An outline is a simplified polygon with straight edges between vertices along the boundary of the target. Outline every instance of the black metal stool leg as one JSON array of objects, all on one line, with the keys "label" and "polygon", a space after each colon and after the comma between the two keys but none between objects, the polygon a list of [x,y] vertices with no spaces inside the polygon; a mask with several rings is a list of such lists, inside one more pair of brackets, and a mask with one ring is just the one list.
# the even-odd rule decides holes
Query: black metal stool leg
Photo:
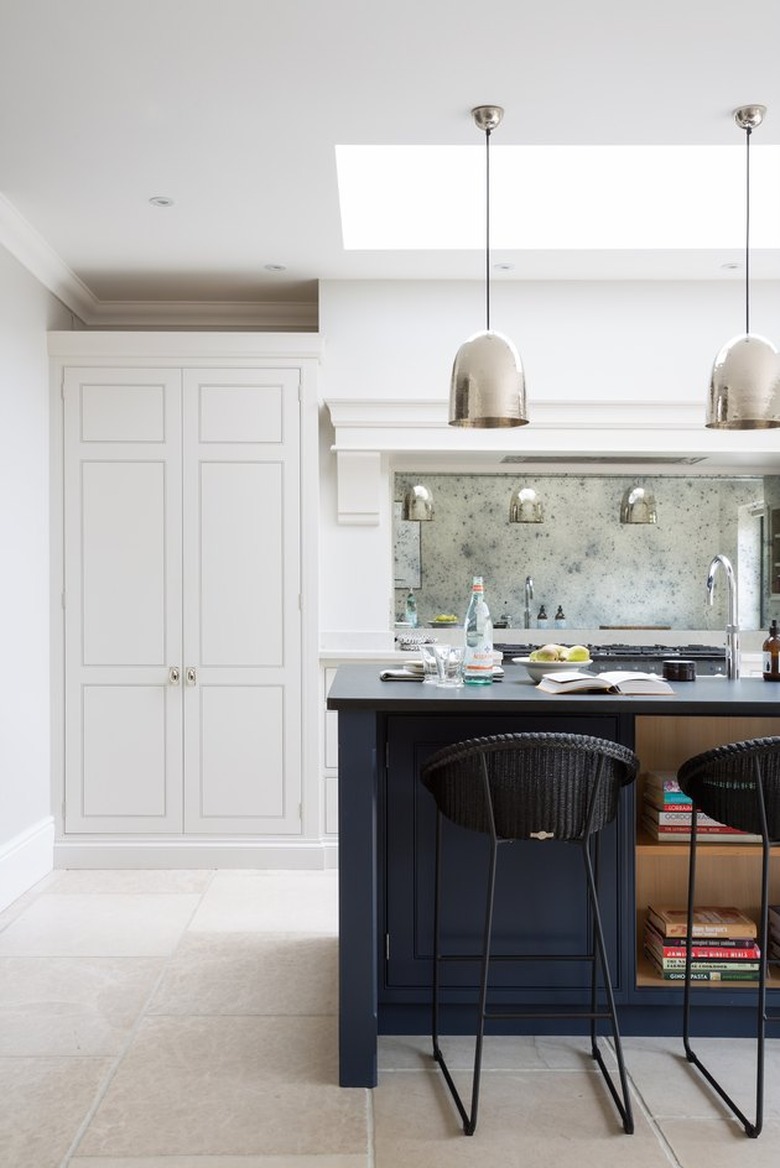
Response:
[{"label": "black metal stool leg", "polygon": [[439,1044],[438,1010],[440,981],[439,970],[441,958],[439,930],[440,916],[441,816],[437,816],[434,923],[433,1024],[433,1056],[441,1069],[462,1121],[464,1134],[469,1136],[473,1135],[476,1129],[481,1077],[482,1053],[486,1018],[496,874],[498,842],[495,838],[491,839],[482,952],[477,1026],[476,1030],[470,1114],[466,1109],[452,1077]]},{"label": "black metal stool leg", "polygon": [[591,1052],[600,1069],[620,1115],[626,1135],[634,1132],[634,1123],[617,1016],[617,1012],[608,961],[598,898],[598,894],[590,852],[589,838],[587,836],[581,845],[589,897],[593,918],[593,940],[591,998],[591,1014],[596,1015],[597,997],[596,993],[597,959],[600,966],[612,1029],[620,1084],[620,1093],[616,1088],[613,1078],[604,1062],[597,1040],[595,1016],[591,1020]]},{"label": "black metal stool leg", "polygon": [[695,820],[697,808],[693,807],[694,823],[692,828],[689,863],[686,939],[686,959],[683,1010],[683,1042],[687,1060],[696,1067],[705,1079],[738,1119],[749,1137],[758,1138],[763,1126],[764,1069],[765,1042],[768,923],[768,889],[770,845],[765,830],[762,848],[761,900],[759,932],[760,958],[756,1010],[756,1076],[755,1121],[751,1122],[692,1049],[690,1037],[690,1011],[693,913],[695,902],[697,835]]}]

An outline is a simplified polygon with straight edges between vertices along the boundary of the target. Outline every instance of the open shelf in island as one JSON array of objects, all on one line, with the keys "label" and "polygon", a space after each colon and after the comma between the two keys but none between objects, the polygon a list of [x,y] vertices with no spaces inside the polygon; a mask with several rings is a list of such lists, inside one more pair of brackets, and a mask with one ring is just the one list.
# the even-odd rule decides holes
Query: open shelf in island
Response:
[{"label": "open shelf in island", "polygon": [[[718,745],[780,733],[780,718],[756,717],[658,717],[647,715],[636,718],[636,748],[643,767],[636,786],[637,827],[635,849],[635,882],[637,965],[636,986],[680,990],[683,982],[661,979],[642,951],[647,906],[653,904],[685,908],[687,897],[689,842],[658,841],[641,826],[645,772],[653,770],[675,773],[686,759]],[[762,847],[760,843],[731,840],[723,842],[700,837],[697,853],[697,904],[737,906],[758,922],[759,914]],[[770,861],[770,903],[780,904],[780,848],[775,848]],[[696,981],[695,986],[717,989],[754,988],[758,983],[737,981],[707,982]],[[780,985],[780,971],[776,966],[767,983],[776,989]]]}]

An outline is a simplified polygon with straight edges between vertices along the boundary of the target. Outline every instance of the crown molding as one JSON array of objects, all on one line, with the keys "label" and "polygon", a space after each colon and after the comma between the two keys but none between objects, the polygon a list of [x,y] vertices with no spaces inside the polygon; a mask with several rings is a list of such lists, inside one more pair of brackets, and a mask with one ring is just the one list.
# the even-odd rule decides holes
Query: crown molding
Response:
[{"label": "crown molding", "polygon": [[4,196],[0,193],[0,243],[45,287],[71,311],[86,323],[98,302],[90,290],[75,274],[46,241]]},{"label": "crown molding", "polygon": [[228,327],[264,330],[316,331],[318,327],[318,306],[315,302],[255,301],[107,301],[99,300],[4,195],[0,194],[0,244],[87,327]]}]

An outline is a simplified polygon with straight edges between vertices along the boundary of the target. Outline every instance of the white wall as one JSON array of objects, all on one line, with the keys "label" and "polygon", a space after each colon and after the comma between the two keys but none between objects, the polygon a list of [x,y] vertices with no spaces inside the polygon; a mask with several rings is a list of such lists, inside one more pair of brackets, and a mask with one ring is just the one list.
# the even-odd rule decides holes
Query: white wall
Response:
[{"label": "white wall", "polygon": [[[491,325],[514,339],[525,365],[530,422],[536,402],[658,402],[661,415],[664,404],[701,403],[702,427],[711,364],[719,348],[744,328],[744,288],[741,277],[692,283],[641,282],[493,282]],[[484,288],[476,283],[379,281],[324,281],[320,288],[320,324],[323,340],[322,392],[325,399],[417,400],[448,399],[451,362],[461,341],[484,326]],[[323,646],[334,647],[347,635],[368,647],[388,643],[388,620],[392,607],[390,562],[392,457],[385,456],[379,526],[339,526],[336,515],[336,460],[330,453],[322,461],[321,532],[321,625]],[[780,282],[755,282],[752,291],[752,330],[780,343]],[[766,431],[754,442],[769,444],[780,453],[780,431]],[[530,426],[514,433],[513,446],[519,449]],[[583,444],[593,441],[592,433],[583,435]]]},{"label": "white wall", "polygon": [[4,248],[0,250],[0,654],[0,910],[51,868],[53,837],[50,778],[49,533],[49,466],[47,329],[73,327],[70,315]]}]

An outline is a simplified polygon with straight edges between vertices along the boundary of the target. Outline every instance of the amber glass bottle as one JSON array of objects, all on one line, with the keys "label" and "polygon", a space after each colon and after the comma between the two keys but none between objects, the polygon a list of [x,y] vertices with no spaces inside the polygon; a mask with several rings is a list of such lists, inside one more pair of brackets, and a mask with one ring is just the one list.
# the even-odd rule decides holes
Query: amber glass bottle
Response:
[{"label": "amber glass bottle", "polygon": [[765,681],[775,681],[780,682],[780,633],[778,629],[777,620],[773,618],[770,628],[769,633],[763,644],[763,677]]}]

